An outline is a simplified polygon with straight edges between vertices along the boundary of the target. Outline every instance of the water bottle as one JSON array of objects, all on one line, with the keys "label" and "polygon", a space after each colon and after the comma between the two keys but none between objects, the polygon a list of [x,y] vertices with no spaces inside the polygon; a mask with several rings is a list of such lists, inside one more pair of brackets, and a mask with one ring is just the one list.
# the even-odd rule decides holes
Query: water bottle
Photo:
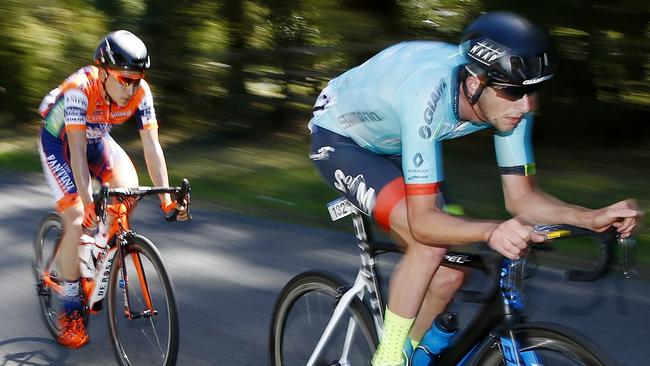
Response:
[{"label": "water bottle", "polygon": [[108,239],[108,227],[104,223],[100,221],[97,226],[97,230],[94,236],[94,245],[92,251],[93,257],[98,260],[99,255],[104,251],[107,245]]},{"label": "water bottle", "polygon": [[626,279],[634,278],[638,276],[639,272],[636,266],[635,259],[635,251],[636,243],[635,238],[629,237],[627,238],[618,238],[618,244],[623,248],[622,262],[623,272]]},{"label": "water bottle", "polygon": [[83,234],[80,238],[79,248],[80,266],[81,277],[88,278],[93,278],[95,274],[94,262],[92,258],[93,253],[92,252],[94,245],[92,237],[85,234]]},{"label": "water bottle", "polygon": [[450,345],[452,339],[458,328],[457,314],[452,312],[446,312],[438,315],[434,320],[430,329],[426,332],[413,354],[411,364],[413,366],[433,366],[435,361],[436,356]]}]

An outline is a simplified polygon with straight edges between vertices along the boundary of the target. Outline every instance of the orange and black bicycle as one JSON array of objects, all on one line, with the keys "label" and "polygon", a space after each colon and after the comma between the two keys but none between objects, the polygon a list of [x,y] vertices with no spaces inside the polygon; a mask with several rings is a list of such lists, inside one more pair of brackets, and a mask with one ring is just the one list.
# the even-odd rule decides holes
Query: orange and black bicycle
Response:
[{"label": "orange and black bicycle", "polygon": [[[82,274],[82,301],[84,305],[84,321],[88,323],[88,315],[95,314],[107,303],[109,331],[116,357],[120,365],[136,366],[141,365],[175,365],[178,353],[179,335],[179,322],[173,287],[160,253],[151,240],[133,231],[129,223],[129,217],[139,200],[146,196],[169,193],[176,197],[177,202],[187,205],[190,219],[190,186],[188,180],[183,180],[181,187],[146,187],[109,189],[105,184],[96,196],[96,212],[100,220],[94,243],[83,246],[80,251]],[[55,338],[61,333],[58,320],[63,313],[62,293],[63,281],[55,259],[59,251],[63,228],[61,214],[51,213],[45,217],[37,232],[34,244],[35,254],[33,265],[40,305],[46,325]],[[173,222],[176,218],[174,214],[165,218]],[[109,197],[113,197],[113,203],[108,203]],[[108,214],[113,220],[106,220]]]}]

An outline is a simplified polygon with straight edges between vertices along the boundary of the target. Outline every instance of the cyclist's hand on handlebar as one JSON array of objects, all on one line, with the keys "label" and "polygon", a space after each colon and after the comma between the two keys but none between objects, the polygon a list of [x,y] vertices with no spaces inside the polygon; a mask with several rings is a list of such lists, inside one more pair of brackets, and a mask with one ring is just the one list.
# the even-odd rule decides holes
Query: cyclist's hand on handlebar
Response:
[{"label": "cyclist's hand on handlebar", "polygon": [[617,232],[624,238],[629,237],[635,229],[638,229],[643,221],[645,214],[639,207],[635,200],[629,199],[611,205],[591,212],[592,216],[591,221],[591,229],[597,232],[603,232],[612,226],[616,228]]},{"label": "cyclist's hand on handlebar", "polygon": [[170,200],[161,204],[161,208],[164,213],[166,218],[173,217],[175,214],[175,220],[180,221],[186,221],[189,217],[187,208],[188,208],[187,202],[183,199],[183,204],[178,204],[178,202]]},{"label": "cyclist's hand on handlebar", "polygon": [[546,239],[541,235],[535,233],[532,227],[524,224],[515,218],[514,218],[503,222],[497,226],[490,236],[487,243],[489,247],[510,259],[517,259],[525,253],[528,247],[528,242],[542,242]]},{"label": "cyclist's hand on handlebar", "polygon": [[94,229],[97,223],[98,219],[98,218],[95,212],[95,206],[94,202],[91,202],[84,207],[84,214],[82,226],[85,228],[90,229]]}]

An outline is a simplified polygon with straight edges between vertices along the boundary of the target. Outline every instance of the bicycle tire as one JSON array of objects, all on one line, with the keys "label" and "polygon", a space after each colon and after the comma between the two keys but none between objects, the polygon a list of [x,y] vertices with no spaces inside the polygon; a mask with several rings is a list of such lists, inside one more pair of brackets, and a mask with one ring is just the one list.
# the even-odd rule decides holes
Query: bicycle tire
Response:
[{"label": "bicycle tire", "polygon": [[[127,267],[127,285],[132,314],[146,312],[148,308],[144,293],[141,289],[146,288],[150,294],[153,306],[157,313],[139,317],[127,318],[124,311],[124,283],[122,274],[123,265],[119,253],[115,255],[110,274],[107,298],[107,315],[110,335],[116,358],[119,364],[125,366],[151,365],[166,366],[175,365],[178,353],[179,337],[179,324],[177,308],[173,287],[161,256],[154,244],[144,236],[136,235],[127,243],[124,250]],[[135,256],[140,260],[143,276],[140,275],[135,268]],[[160,339],[161,335],[155,327],[167,328],[167,336]],[[155,353],[150,349],[144,349],[148,344],[152,348],[159,347]],[[157,282],[151,281],[155,273]],[[141,278],[147,278],[142,286]],[[159,351],[160,359],[156,360]],[[166,325],[160,325],[166,321]]]},{"label": "bicycle tire", "polygon": [[[338,301],[337,290],[341,288],[343,283],[337,276],[319,271],[309,271],[296,276],[288,282],[282,290],[274,307],[270,333],[270,349],[271,365],[276,366],[302,365],[306,364]],[[354,298],[348,308],[349,314],[341,320],[339,327],[346,327],[349,322],[345,319],[354,319],[362,337],[362,341],[354,341],[355,349],[350,352],[355,357],[362,357],[363,361],[349,364],[368,364],[377,346],[378,338],[369,311],[358,298]],[[288,354],[289,350],[284,347],[290,342],[289,325],[293,328],[294,323],[291,319],[290,315],[299,315],[303,307],[301,302],[307,295],[317,294],[323,295],[324,306],[305,306],[309,321],[321,320],[316,332],[300,332],[296,334],[299,338],[299,342],[294,342],[292,346],[306,347],[304,354],[299,351],[295,357]],[[316,365],[338,365],[338,361],[330,360],[317,361]],[[329,357],[327,353],[334,349],[330,341],[326,346],[325,357]],[[336,357],[341,357],[336,349]],[[309,337],[308,333],[312,333],[313,337]],[[312,329],[317,327],[309,325]],[[356,348],[362,348],[361,352]]]},{"label": "bicycle tire", "polygon": [[[518,324],[515,328],[515,334],[520,344],[521,351],[533,351],[547,361],[537,365],[553,366],[574,365],[597,366],[613,366],[617,365],[612,359],[598,348],[594,343],[575,331],[557,324],[541,322]],[[482,344],[470,361],[468,365],[492,366],[505,365],[497,336],[492,337]]]},{"label": "bicycle tire", "polygon": [[[58,320],[62,312],[62,304],[56,305],[56,296],[49,287],[44,284],[43,279],[43,275],[46,271],[51,274],[54,282],[61,283],[61,279],[55,273],[55,269],[51,266],[47,269],[45,268],[48,262],[54,265],[54,259],[60,245],[60,240],[63,233],[63,219],[61,215],[52,211],[43,219],[36,232],[35,238],[33,243],[34,247],[34,257],[32,261],[32,267],[36,282],[38,299],[42,317],[48,330],[55,339],[61,334],[58,324]],[[54,234],[55,236],[54,240],[47,237],[51,230],[55,230]]]}]

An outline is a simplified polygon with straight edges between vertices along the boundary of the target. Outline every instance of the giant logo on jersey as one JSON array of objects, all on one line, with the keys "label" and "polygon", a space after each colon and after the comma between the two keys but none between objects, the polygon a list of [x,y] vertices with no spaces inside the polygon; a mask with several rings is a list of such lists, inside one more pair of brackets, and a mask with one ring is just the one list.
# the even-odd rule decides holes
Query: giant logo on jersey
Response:
[{"label": "giant logo on jersey", "polygon": [[345,174],[339,168],[334,173],[335,180],[334,184],[337,189],[344,193],[348,193],[356,198],[356,200],[361,209],[367,213],[370,214],[374,208],[376,201],[375,189],[366,185],[365,179],[361,173],[355,177]]},{"label": "giant logo on jersey", "polygon": [[420,127],[418,133],[421,138],[427,140],[431,138],[433,134],[431,127],[433,120],[433,116],[436,110],[438,102],[447,90],[446,80],[442,79],[435,89],[431,94],[423,113],[423,117],[425,124]]}]

